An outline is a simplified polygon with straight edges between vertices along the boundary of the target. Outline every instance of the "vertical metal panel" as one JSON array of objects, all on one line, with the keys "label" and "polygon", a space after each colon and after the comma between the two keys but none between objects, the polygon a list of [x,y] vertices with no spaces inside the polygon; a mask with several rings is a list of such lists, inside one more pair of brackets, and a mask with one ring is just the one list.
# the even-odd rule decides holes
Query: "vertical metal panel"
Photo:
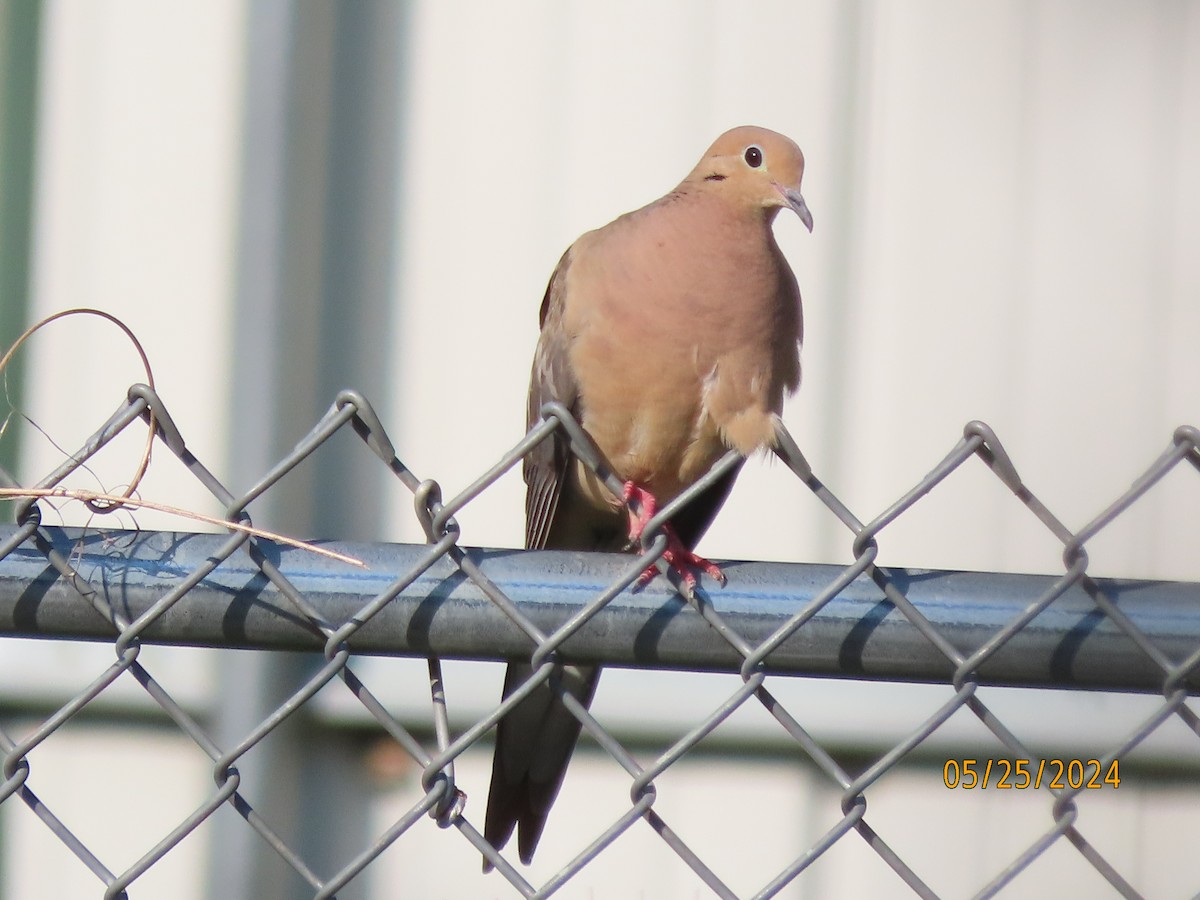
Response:
[{"label": "vertical metal panel", "polygon": [[[1200,403],[1185,360],[1200,327],[1191,297],[1200,274],[1190,248],[1198,187],[1191,159],[1196,142],[1198,14],[1190,6],[997,5],[981,8],[942,3],[845,6],[814,3],[756,6],[749,16],[659,12],[639,18],[626,7],[526,7],[519,13],[419,5],[407,117],[410,146],[398,300],[402,325],[394,367],[407,399],[397,414],[406,448],[452,486],[471,469],[470,453],[517,431],[540,291],[558,253],[577,233],[662,192],[680,176],[716,128],[752,117],[794,132],[810,148],[808,182],[819,227],[811,239],[779,230],[800,274],[809,317],[805,382],[787,417],[817,461],[870,509],[891,502],[891,487],[970,416],[986,416],[1019,444],[1048,428],[1065,454],[1080,439],[1105,447],[1063,478],[1050,451],[1033,458],[1028,477],[1065,495],[1078,522],[1095,512],[1086,500],[1093,486],[1132,471],[1152,440],[1135,438],[1130,422],[1166,434]],[[959,529],[963,506],[934,496],[923,527],[890,534],[895,561],[1044,569],[1058,562],[1040,551],[1035,527],[1004,495],[972,482],[971,503],[992,511]],[[1196,538],[1179,504],[1166,504],[1107,559],[1113,574],[1154,575],[1168,561],[1153,548]],[[751,468],[711,534],[710,547],[737,554],[748,516],[780,483]],[[783,520],[768,555],[812,560],[845,552],[817,512],[800,510],[801,525]],[[519,542],[519,485],[514,480],[468,523],[481,543]],[[477,397],[477,416],[455,421],[438,413],[446,397]],[[439,337],[453,324],[457,366],[444,367]],[[703,110],[673,102],[681,95],[709,97]],[[919,545],[937,535],[937,553]],[[463,448],[447,459],[445,443]]]},{"label": "vertical metal panel", "polygon": [[[230,324],[241,57],[242,6],[234,0],[179,6],[130,0],[99,4],[47,1],[43,8],[38,87],[38,127],[29,318],[79,306],[96,306],[122,318],[150,350],[158,386],[172,395],[183,419],[206,422],[195,438],[197,449],[211,456],[227,440],[227,417],[219,412],[229,394],[228,336]],[[83,439],[71,417],[74,409],[116,407],[132,381],[146,378],[136,355],[117,330],[94,320],[61,321],[38,335],[23,352],[28,370],[39,373],[22,408],[51,439],[24,425],[13,430],[22,450],[19,474],[33,479],[61,462],[60,448]],[[148,495],[171,496],[178,505],[212,510],[204,493],[166,467],[153,466],[142,488]],[[111,486],[129,480],[138,439],[96,464],[96,480]],[[171,520],[146,511],[137,521],[146,528]],[[69,507],[64,515],[81,524],[89,515]]]}]

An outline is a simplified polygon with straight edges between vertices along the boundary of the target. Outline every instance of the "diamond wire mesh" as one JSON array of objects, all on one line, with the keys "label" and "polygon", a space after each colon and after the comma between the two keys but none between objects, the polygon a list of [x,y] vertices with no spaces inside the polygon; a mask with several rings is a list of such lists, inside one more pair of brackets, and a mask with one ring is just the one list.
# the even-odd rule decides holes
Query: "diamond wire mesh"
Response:
[{"label": "diamond wire mesh", "polygon": [[[552,895],[639,819],[643,819],[717,897],[737,896],[656,810],[656,779],[745,704],[758,701],[841,793],[841,820],[761,885],[754,898],[773,897],[836,843],[854,831],[919,897],[938,896],[866,820],[868,790],[962,708],[974,715],[1017,760],[1036,757],[978,695],[980,669],[1069,589],[1079,588],[1150,663],[1159,679],[1163,702],[1099,760],[1100,768],[1122,758],[1173,716],[1200,737],[1200,717],[1189,704],[1189,682],[1200,667],[1200,644],[1174,659],[1087,574],[1086,543],[1182,462],[1200,470],[1200,430],[1184,426],[1139,479],[1091,522],[1073,533],[1025,485],[995,434],[984,423],[969,422],[956,446],[917,485],[864,525],[814,473],[789,434],[781,428],[776,454],[850,533],[853,560],[765,640],[748,641],[701,589],[685,601],[740,658],[740,686],[662,754],[645,766],[568,693],[561,698],[592,738],[629,774],[630,806],[549,881],[536,887],[483,839],[455,779],[454,762],[538,684],[549,680],[565,643],[623,592],[666,548],[660,525],[739,460],[731,452],[702,480],[665,508],[647,525],[641,555],[611,584],[552,631],[541,629],[482,569],[477,558],[460,547],[456,514],[518,462],[533,446],[562,432],[576,455],[620,493],[620,486],[565,408],[551,403],[530,433],[462,493],[446,502],[436,481],[418,479],[401,461],[367,400],[347,390],[297,446],[243,496],[233,496],[189,450],[160,398],[145,385],[134,385],[124,403],[77,453],[37,485],[54,488],[139,418],[153,423],[159,439],[225,508],[228,521],[251,525],[247,507],[344,427],[349,426],[411,493],[429,544],[407,571],[342,622],[330,621],[278,566],[269,541],[235,530],[215,552],[133,619],[105,596],[46,535],[36,501],[17,504],[17,527],[0,546],[0,572],[13,551],[34,547],[79,597],[112,626],[116,661],[20,740],[0,730],[3,759],[0,804],[19,798],[104,885],[104,897],[126,897],[126,889],[226,803],[322,898],[334,896],[424,815],[460,832],[523,897]],[[129,676],[211,760],[215,787],[205,800],[125,871],[111,872],[33,790],[29,754],[122,676]],[[242,794],[237,762],[334,679],[340,679],[375,721],[422,769],[422,798],[339,871],[322,878]],[[766,684],[772,654],[807,626],[855,580],[865,577],[876,585],[893,607],[941,655],[954,695],[901,741],[857,773],[848,772],[786,708]],[[1063,547],[1064,572],[1021,612],[968,653],[958,648],[908,597],[899,580],[876,563],[879,535],[956,470],[973,460],[987,467]],[[221,748],[138,660],[144,635],[219,567],[240,552],[248,556],[323,645],[325,664],[236,745]],[[438,659],[427,660],[435,747],[426,748],[353,673],[351,639],[399,595],[442,559],[448,559],[530,640],[531,679],[461,734],[452,735]],[[1063,837],[1122,897],[1142,896],[1076,826],[1079,787],[1047,788],[1053,824],[977,892],[981,898],[994,895]]]}]

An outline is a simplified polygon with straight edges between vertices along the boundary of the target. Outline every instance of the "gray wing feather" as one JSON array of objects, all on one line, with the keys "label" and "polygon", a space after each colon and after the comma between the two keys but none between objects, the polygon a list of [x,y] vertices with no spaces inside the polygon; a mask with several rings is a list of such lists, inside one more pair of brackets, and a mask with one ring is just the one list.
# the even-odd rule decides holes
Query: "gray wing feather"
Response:
[{"label": "gray wing feather", "polygon": [[[579,390],[568,356],[569,337],[563,326],[563,312],[566,300],[566,274],[570,264],[571,249],[563,255],[549,281],[540,310],[541,331],[533,362],[528,399],[526,427],[531,428],[540,419],[542,405],[552,401],[562,402],[573,414],[578,415]],[[566,443],[557,433],[529,452],[523,463],[523,474],[527,485],[526,502],[526,548],[545,549],[561,497],[570,456]]]},{"label": "gray wing feather", "polygon": [[[498,724],[484,834],[493,847],[501,848],[518,828],[518,851],[523,862],[529,863],[561,784],[581,729],[580,723],[563,707],[558,690],[566,690],[586,706],[590,703],[599,675],[598,668],[563,666],[519,704]],[[566,277],[571,255],[570,249],[561,258],[547,286],[540,311],[541,332],[534,359],[528,400],[527,429],[539,421],[544,403],[559,401],[578,416],[579,390],[568,356],[569,337],[563,327],[563,312],[566,299]],[[526,486],[526,548],[545,548],[560,505],[571,455],[566,440],[556,434],[527,453],[522,467]],[[507,670],[502,694],[506,698],[534,673],[528,664],[511,663]]]}]

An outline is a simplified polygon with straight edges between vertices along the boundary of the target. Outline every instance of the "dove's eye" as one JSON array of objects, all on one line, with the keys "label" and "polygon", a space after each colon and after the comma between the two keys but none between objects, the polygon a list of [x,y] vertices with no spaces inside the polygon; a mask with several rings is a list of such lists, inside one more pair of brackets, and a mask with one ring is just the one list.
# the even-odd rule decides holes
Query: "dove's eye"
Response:
[{"label": "dove's eye", "polygon": [[744,152],[744,158],[747,164],[753,168],[757,168],[761,166],[763,161],[763,153],[760,147],[751,144]]}]

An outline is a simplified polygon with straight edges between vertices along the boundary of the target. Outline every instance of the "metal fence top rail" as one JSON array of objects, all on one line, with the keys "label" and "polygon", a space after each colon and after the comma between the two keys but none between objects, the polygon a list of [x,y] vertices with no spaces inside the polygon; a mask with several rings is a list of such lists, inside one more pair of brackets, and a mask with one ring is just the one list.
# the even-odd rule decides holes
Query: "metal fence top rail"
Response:
[{"label": "metal fence top rail", "polygon": [[[748,644],[755,647],[812,606],[811,618],[762,658],[763,670],[782,673],[944,683],[955,674],[949,660],[886,598],[881,581],[900,591],[952,645],[968,656],[1060,583],[1054,576],[879,568],[874,578],[861,574],[836,591],[847,570],[843,566],[730,561],[728,587],[699,591],[699,604],[709,606]],[[392,599],[346,641],[351,652],[486,659],[529,659],[534,644],[450,558],[428,565],[428,545],[331,542],[320,545],[363,561],[363,569],[297,549],[257,541],[256,549],[278,567],[325,623],[337,630],[374,599],[394,593]],[[117,630],[47,560],[51,552],[65,558],[105,606],[133,621],[219,553],[228,535],[42,528],[0,561],[0,636],[113,640]],[[1090,592],[1075,582],[983,663],[975,674],[981,683],[1160,692],[1164,673],[1098,607]],[[747,661],[661,577],[635,593],[626,588],[593,616],[559,648],[563,660],[655,668],[742,671]],[[139,638],[150,643],[320,651],[327,640],[300,616],[245,549],[218,565],[144,630]],[[615,554],[463,548],[472,562],[542,630],[552,633],[623,576],[631,558]],[[1170,660],[1181,661],[1200,644],[1200,583],[1091,579],[1088,588],[1102,592]],[[20,539],[17,527],[0,525],[0,544]],[[1192,671],[1184,683],[1191,691],[1200,688],[1200,671]]]}]

